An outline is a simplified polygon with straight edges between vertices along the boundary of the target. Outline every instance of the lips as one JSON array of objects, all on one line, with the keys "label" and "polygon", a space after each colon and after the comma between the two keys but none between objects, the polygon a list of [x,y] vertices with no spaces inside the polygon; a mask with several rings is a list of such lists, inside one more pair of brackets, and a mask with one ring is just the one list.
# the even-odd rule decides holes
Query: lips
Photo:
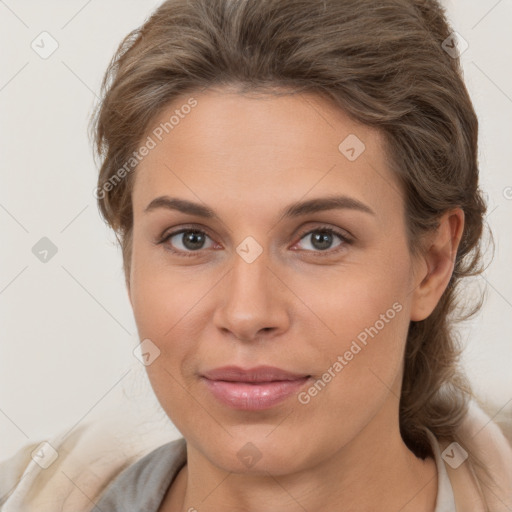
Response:
[{"label": "lips", "polygon": [[233,366],[227,366],[218,368],[202,373],[203,376],[211,380],[219,380],[231,382],[258,382],[289,381],[301,379],[305,377],[309,377],[309,375],[289,372],[282,369],[270,366],[261,366],[245,370],[239,367]]},{"label": "lips", "polygon": [[250,369],[243,369],[239,367],[229,366],[206,371],[202,375],[202,380],[209,392],[221,403],[235,409],[256,411],[270,408],[279,404],[301,389],[310,379],[310,375],[294,373],[270,366],[262,366]]}]

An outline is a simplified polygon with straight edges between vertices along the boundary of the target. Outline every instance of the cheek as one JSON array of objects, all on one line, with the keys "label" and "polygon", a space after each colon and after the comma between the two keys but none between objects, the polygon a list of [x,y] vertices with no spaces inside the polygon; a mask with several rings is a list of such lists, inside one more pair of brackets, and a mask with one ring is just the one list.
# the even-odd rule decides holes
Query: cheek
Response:
[{"label": "cheek", "polygon": [[191,374],[183,368],[197,350],[197,341],[200,337],[199,332],[202,328],[197,321],[198,301],[207,291],[204,278],[199,279],[155,265],[149,256],[143,256],[142,251],[135,253],[132,261],[131,286],[132,306],[140,340],[149,339],[160,351],[158,357],[150,364],[146,366],[146,372],[157,399],[168,416],[180,432],[188,432],[188,426],[201,411],[199,407],[191,407],[191,394],[186,391],[189,383],[182,378],[184,374]]},{"label": "cheek", "polygon": [[397,377],[400,373],[409,322],[407,312],[407,305],[399,295],[384,293],[367,296],[365,291],[358,295],[357,290],[353,289],[347,295],[332,301],[338,306],[324,311],[323,317],[330,328],[331,334],[316,340],[316,352],[321,355],[319,368],[322,380],[333,383],[333,400],[344,402],[347,398],[351,402],[357,403],[357,398],[365,400],[372,387],[379,384],[384,388],[393,388]]},{"label": "cheek", "polygon": [[145,367],[152,386],[159,401],[168,414],[173,411],[172,419],[179,428],[181,419],[190,416],[190,394],[183,390],[189,387],[197,370],[197,355],[201,347],[200,340],[204,339],[205,325],[211,321],[212,311],[204,311],[209,303],[209,294],[215,286],[219,279],[218,273],[198,266],[183,267],[177,270],[166,264],[163,258],[155,258],[155,251],[135,246],[132,259],[131,288],[132,306],[140,341],[148,339],[155,344],[160,353],[153,363]]},{"label": "cheek", "polygon": [[[379,258],[364,265],[354,265],[350,267],[342,267],[337,271],[313,280],[301,278],[302,284],[294,287],[298,295],[307,298],[307,304],[316,315],[328,328],[322,349],[326,349],[330,346],[336,349],[342,349],[350,340],[357,339],[363,343],[368,339],[379,336],[379,339],[395,339],[408,325],[407,310],[410,299],[407,262],[398,260],[391,265],[386,264],[383,259]],[[338,346],[335,340],[339,340]]]},{"label": "cheek", "polygon": [[189,375],[191,371],[184,371],[183,367],[193,356],[198,349],[197,344],[201,337],[201,333],[204,329],[204,317],[197,316],[201,310],[197,302],[204,293],[192,286],[190,280],[174,279],[173,281],[162,279],[156,279],[148,276],[148,279],[140,279],[134,287],[133,311],[140,340],[149,339],[158,349],[160,353],[154,364],[146,367],[150,379],[162,383],[163,388],[174,388],[179,384],[172,379],[173,375],[181,384],[183,373]]},{"label": "cheek", "polygon": [[[380,389],[383,393],[396,388],[396,380],[400,377],[405,346],[410,320],[410,303],[409,262],[406,251],[398,253],[395,249],[393,257],[386,258],[383,252],[366,264],[349,268],[340,267],[339,272],[325,280],[317,281],[312,289],[310,279],[302,281],[302,288],[296,288],[297,294],[308,298],[308,305],[326,327],[324,336],[316,336],[312,348],[319,356],[321,380],[327,382],[324,392],[322,382],[317,386],[320,394],[330,401],[355,405],[373,400],[372,394]],[[311,390],[315,396],[316,390]]]},{"label": "cheek", "polygon": [[139,241],[135,236],[131,267],[131,280],[130,285],[132,306],[140,336],[159,339],[166,338],[173,335],[175,328],[185,319],[187,314],[207,291],[209,283],[203,271],[198,267],[191,266],[175,270],[168,265],[162,254],[164,250],[162,247],[148,247],[147,242]]}]

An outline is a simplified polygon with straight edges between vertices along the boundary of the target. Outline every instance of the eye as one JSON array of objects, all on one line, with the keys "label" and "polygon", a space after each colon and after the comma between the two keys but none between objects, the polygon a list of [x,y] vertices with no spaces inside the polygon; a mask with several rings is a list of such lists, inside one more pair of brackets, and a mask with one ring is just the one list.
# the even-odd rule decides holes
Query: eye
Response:
[{"label": "eye", "polygon": [[[166,234],[156,243],[164,245],[165,249],[179,256],[194,256],[202,250],[215,247],[215,243],[206,232],[200,229],[192,228],[184,228]],[[308,252],[333,254],[343,249],[345,245],[353,243],[352,241],[346,234],[325,225],[302,234],[300,240],[311,240],[304,249]],[[340,241],[331,249],[336,238]],[[210,244],[205,244],[209,238]]]},{"label": "eye", "polygon": [[301,240],[309,240],[309,247],[306,246],[305,250],[316,252],[327,252],[331,254],[341,249],[331,250],[333,242],[337,238],[341,241],[333,247],[338,248],[343,248],[346,244],[350,244],[353,242],[346,235],[330,227],[320,227],[301,235]]},{"label": "eye", "polygon": [[158,243],[165,244],[166,249],[181,256],[193,256],[193,253],[207,248],[211,248],[211,246],[205,246],[206,239],[211,239],[204,231],[197,229],[192,229],[183,229],[166,234]]}]

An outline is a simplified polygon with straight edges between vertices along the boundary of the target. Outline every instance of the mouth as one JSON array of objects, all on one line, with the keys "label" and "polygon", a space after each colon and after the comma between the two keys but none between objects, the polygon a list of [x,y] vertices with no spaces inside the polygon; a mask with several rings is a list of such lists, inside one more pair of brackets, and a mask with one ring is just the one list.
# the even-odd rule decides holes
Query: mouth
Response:
[{"label": "mouth", "polygon": [[239,410],[264,410],[280,404],[297,392],[311,379],[311,375],[300,374],[287,371],[274,367],[264,366],[248,369],[230,366],[219,368],[205,372],[200,376],[208,390],[220,403]]}]

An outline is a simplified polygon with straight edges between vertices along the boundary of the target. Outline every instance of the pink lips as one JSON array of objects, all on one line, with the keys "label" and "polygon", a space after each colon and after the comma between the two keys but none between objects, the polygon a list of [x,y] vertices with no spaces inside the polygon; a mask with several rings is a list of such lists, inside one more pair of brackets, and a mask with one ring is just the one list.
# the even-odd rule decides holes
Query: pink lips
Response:
[{"label": "pink lips", "polygon": [[227,366],[202,373],[203,380],[209,390],[220,402],[231,407],[242,410],[261,410],[269,408],[283,401],[302,387],[310,379],[309,375],[291,373],[274,367],[262,366],[246,370],[233,366]]}]

